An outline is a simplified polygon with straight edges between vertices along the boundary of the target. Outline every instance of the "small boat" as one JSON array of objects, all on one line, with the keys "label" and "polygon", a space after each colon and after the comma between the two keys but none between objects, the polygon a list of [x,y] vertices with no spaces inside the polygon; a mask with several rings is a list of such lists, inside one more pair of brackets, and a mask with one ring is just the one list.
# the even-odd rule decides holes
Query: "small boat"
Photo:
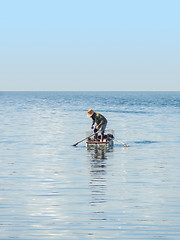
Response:
[{"label": "small boat", "polygon": [[[106,130],[104,136],[103,142],[100,141],[101,137],[100,133],[99,135],[98,133],[98,137],[96,140],[94,136],[88,138],[86,143],[87,149],[98,148],[104,148],[109,149],[113,147],[114,131],[112,130]],[[89,132],[88,133],[89,135]]]}]

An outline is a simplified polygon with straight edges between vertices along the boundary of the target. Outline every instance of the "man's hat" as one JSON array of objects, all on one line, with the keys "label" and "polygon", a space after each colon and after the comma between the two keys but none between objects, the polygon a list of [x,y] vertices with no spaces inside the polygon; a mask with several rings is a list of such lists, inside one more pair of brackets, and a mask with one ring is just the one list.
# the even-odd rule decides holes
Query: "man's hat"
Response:
[{"label": "man's hat", "polygon": [[91,109],[90,109],[88,110],[87,111],[87,117],[91,117],[94,113],[95,112]]}]

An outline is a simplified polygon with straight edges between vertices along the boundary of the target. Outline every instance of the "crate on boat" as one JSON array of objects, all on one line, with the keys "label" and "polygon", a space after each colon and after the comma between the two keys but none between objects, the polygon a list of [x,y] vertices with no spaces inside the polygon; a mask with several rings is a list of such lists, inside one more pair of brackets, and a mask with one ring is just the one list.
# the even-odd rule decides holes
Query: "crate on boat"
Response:
[{"label": "crate on boat", "polygon": [[[86,144],[87,148],[97,147],[100,148],[111,148],[113,147],[114,131],[112,130],[106,130],[104,134],[104,138],[102,142],[101,141],[101,135],[99,132],[97,139],[93,136],[88,138]],[[87,135],[92,135],[92,132],[87,132]]]}]

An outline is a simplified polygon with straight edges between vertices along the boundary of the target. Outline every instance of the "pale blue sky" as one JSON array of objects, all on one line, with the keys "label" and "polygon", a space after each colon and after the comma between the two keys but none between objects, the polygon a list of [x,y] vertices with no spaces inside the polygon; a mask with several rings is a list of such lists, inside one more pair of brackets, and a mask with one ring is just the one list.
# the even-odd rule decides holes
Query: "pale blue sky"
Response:
[{"label": "pale blue sky", "polygon": [[117,0],[93,0],[89,1],[71,0],[0,0],[0,90],[57,90],[61,91],[66,90],[117,90],[121,91],[128,90],[132,91],[151,90],[180,90],[180,0],[153,0],[149,1],[143,0],[129,0],[125,1]]}]

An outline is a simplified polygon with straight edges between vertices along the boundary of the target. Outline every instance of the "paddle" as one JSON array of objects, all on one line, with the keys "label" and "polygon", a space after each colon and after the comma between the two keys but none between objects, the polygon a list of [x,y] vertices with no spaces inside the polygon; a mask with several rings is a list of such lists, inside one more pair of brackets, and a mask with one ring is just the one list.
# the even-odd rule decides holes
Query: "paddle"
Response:
[{"label": "paddle", "polygon": [[89,136],[78,142],[72,145],[72,146],[76,146],[80,143],[89,138],[98,133],[98,130],[97,132]]},{"label": "paddle", "polygon": [[123,147],[128,147],[130,146],[118,140],[114,139],[115,141],[122,144],[123,145],[125,146]]}]

